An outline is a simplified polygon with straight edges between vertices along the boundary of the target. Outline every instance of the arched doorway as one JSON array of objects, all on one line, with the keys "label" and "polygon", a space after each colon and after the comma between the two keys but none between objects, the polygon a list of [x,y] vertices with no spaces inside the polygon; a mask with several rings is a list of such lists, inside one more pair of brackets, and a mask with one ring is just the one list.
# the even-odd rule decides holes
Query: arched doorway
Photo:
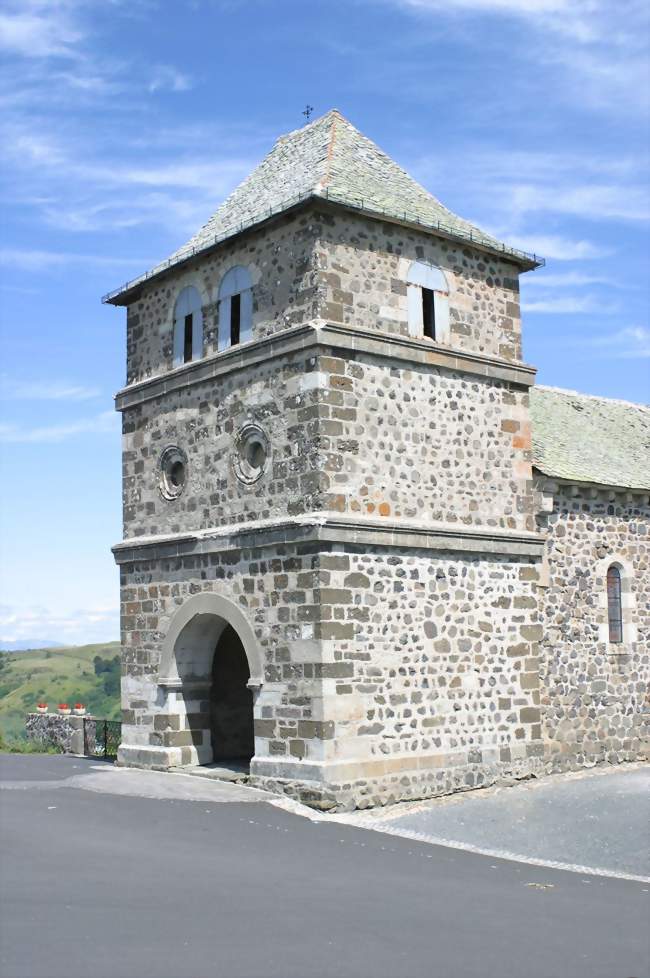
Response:
[{"label": "arched doorway", "polygon": [[250,671],[243,644],[232,625],[227,625],[223,631],[214,652],[210,695],[211,739],[213,761],[249,761],[254,753],[253,714],[253,691],[248,685],[250,678]]},{"label": "arched doorway", "polygon": [[227,761],[249,762],[254,753],[254,719],[256,698],[262,683],[263,670],[262,659],[253,630],[240,608],[223,596],[212,593],[201,593],[191,597],[178,609],[171,622],[163,645],[158,681],[161,693],[159,722],[164,732],[162,736],[168,745],[178,745],[179,764],[223,764]]}]

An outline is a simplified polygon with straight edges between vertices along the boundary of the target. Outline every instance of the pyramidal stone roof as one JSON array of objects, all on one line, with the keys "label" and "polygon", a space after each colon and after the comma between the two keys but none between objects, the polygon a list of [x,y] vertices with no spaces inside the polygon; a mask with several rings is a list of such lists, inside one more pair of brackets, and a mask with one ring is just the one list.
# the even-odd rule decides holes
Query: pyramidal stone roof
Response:
[{"label": "pyramidal stone roof", "polygon": [[104,301],[114,301],[123,293],[175,265],[309,198],[323,198],[372,216],[420,226],[425,230],[463,241],[469,241],[491,252],[505,255],[522,267],[530,268],[542,263],[541,259],[505,245],[449,210],[337,111],[333,109],[318,119],[279,138],[271,151],[252,172],[225,200],[210,219],[186,244],[155,268],[105,297]]},{"label": "pyramidal stone roof", "polygon": [[542,473],[552,478],[624,488],[650,490],[650,406],[582,394],[573,391],[535,385],[531,390],[530,402],[533,444],[533,465]]}]

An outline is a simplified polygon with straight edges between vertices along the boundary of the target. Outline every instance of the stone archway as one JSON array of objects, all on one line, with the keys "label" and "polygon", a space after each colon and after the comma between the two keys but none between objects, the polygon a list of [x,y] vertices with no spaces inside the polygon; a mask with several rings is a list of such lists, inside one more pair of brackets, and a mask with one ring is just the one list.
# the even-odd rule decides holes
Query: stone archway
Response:
[{"label": "stone archway", "polygon": [[178,747],[181,764],[206,764],[227,759],[249,761],[254,752],[253,720],[255,699],[263,680],[262,658],[251,626],[241,610],[230,600],[214,593],[200,593],[189,598],[174,615],[163,644],[158,682],[164,702],[160,723],[167,725],[167,743]]}]

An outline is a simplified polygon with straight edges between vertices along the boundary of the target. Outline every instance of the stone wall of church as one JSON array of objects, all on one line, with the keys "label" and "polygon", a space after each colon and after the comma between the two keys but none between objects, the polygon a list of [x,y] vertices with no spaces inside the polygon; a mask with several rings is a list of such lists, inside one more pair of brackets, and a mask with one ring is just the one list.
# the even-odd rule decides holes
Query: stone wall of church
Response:
[{"label": "stone wall of church", "polygon": [[248,267],[253,283],[253,339],[259,338],[313,318],[319,313],[318,275],[315,263],[315,238],[317,229],[309,210],[282,216],[266,229],[254,230],[228,241],[212,252],[173,269],[168,273],[143,286],[140,298],[130,304],[127,311],[127,385],[170,371],[173,365],[173,322],[176,297],[185,286],[192,285],[198,289],[203,301],[204,357],[217,352],[218,318],[218,289],[223,275],[236,264]]},{"label": "stone wall of church", "polygon": [[[601,761],[616,762],[650,756],[650,520],[648,497],[563,485],[548,491],[549,506],[552,498],[552,511],[542,519],[542,529],[548,533],[547,553],[548,583],[539,589],[543,637],[540,649],[543,733],[550,764],[555,768],[576,767]],[[607,637],[606,569],[611,562],[622,565],[624,643],[609,644]]]},{"label": "stone wall of church", "polygon": [[141,295],[127,309],[127,386],[169,371],[173,368],[173,320],[175,299],[185,286],[195,285],[203,299],[204,357],[217,352],[219,282],[230,267],[241,264],[249,269],[253,283],[253,339],[259,339],[315,318],[408,336],[406,282],[410,262],[418,259],[441,267],[450,285],[450,346],[466,351],[518,362],[521,358],[521,338],[518,267],[455,242],[437,239],[425,233],[347,213],[309,208],[281,217],[264,229],[252,230],[142,286]]},{"label": "stone wall of church", "polygon": [[318,264],[321,283],[320,315],[325,319],[374,330],[407,335],[407,272],[412,261],[419,260],[440,267],[446,275],[450,289],[450,345],[460,349],[514,361],[521,361],[521,332],[518,267],[511,263],[475,250],[464,244],[437,238],[423,232],[349,213],[324,213],[318,215]]},{"label": "stone wall of church", "polygon": [[324,716],[334,724],[324,779],[339,804],[381,804],[411,797],[425,797],[451,790],[488,784],[506,773],[523,774],[539,768],[541,755],[537,643],[540,636],[534,587],[537,571],[528,560],[463,554],[459,555],[369,547],[364,553],[349,551],[321,555],[319,566],[320,590],[318,611],[323,622],[332,621],[332,638],[323,642],[323,656],[339,663],[341,671],[324,692]]},{"label": "stone wall of church", "polygon": [[[123,410],[123,465],[124,537],[192,531],[252,520],[269,520],[321,508],[322,502],[318,430],[319,376],[315,371],[316,359],[302,352],[284,357],[276,357],[244,369],[235,369],[217,379],[192,383]],[[267,440],[268,451],[262,475],[254,482],[246,481],[239,468],[241,446],[237,436],[250,424],[258,425]],[[161,457],[167,446],[178,446],[186,456],[186,483],[177,498],[166,498],[161,489]]]},{"label": "stone wall of church", "polygon": [[256,754],[280,758],[302,758],[307,754],[306,741],[310,741],[310,757],[318,757],[323,725],[316,722],[322,677],[336,675],[337,665],[322,666],[312,614],[305,614],[305,608],[313,605],[313,589],[317,586],[318,549],[307,545],[245,550],[226,549],[169,558],[152,557],[121,565],[122,692],[123,722],[121,761],[146,766],[198,762],[193,748],[198,748],[200,761],[211,760],[205,728],[210,728],[205,690],[195,699],[193,693],[162,688],[158,683],[163,642],[175,613],[194,595],[215,592],[237,605],[252,627],[264,664],[264,686],[255,695]]},{"label": "stone wall of church", "polygon": [[358,353],[352,358],[322,357],[319,363],[325,392],[320,404],[322,447],[327,449],[325,464],[328,488],[324,507],[360,517],[408,519],[421,523],[444,522],[459,527],[483,526],[512,530],[534,530],[531,461],[531,435],[527,389],[491,379],[441,368],[376,358]]},{"label": "stone wall of church", "polygon": [[504,774],[522,775],[539,768],[541,761],[537,643],[540,635],[533,586],[537,570],[525,559],[427,553],[374,546],[361,554],[348,547],[308,543],[143,559],[122,564],[123,722],[122,762],[147,766],[184,763],[205,759],[208,704],[203,697],[158,686],[162,643],[175,613],[192,595],[214,592],[237,604],[252,626],[264,661],[264,682],[255,699],[256,759],[252,770],[261,783],[276,784],[298,797],[327,806],[381,804],[402,798],[414,798],[490,783]]},{"label": "stone wall of church", "polygon": [[[123,416],[123,484],[125,537],[197,530],[253,520],[266,520],[325,510],[358,518],[389,519],[524,531],[534,530],[527,389],[510,383],[435,367],[359,354],[344,358],[318,348],[272,357],[244,368],[237,366],[215,378],[184,384],[125,408]],[[267,458],[262,476],[252,483],[242,479],[238,466],[240,433],[247,424],[258,425],[267,441]],[[167,447],[176,445],[186,456],[186,482],[181,494],[169,500],[161,490],[161,457]]]}]

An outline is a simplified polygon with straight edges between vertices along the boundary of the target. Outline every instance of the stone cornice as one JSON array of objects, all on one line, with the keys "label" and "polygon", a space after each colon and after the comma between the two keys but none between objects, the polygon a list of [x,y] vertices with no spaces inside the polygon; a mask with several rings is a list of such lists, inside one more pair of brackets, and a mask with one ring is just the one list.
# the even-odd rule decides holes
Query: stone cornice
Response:
[{"label": "stone cornice", "polygon": [[533,386],[536,370],[529,365],[435,344],[427,340],[315,320],[229,349],[124,388],[116,394],[116,409],[121,411],[167,394],[277,358],[305,351],[330,351],[334,349],[348,355],[376,356],[406,365],[439,368],[512,384],[524,388]]},{"label": "stone cornice", "polygon": [[385,548],[459,552],[517,557],[542,558],[545,537],[537,533],[519,532],[486,527],[464,527],[453,524],[433,523],[426,525],[406,521],[374,520],[320,513],[309,516],[259,521],[191,532],[127,539],[112,548],[117,564],[127,564],[140,560],[161,559],[245,549],[271,547],[283,544],[335,544],[366,548],[375,546]]},{"label": "stone cornice", "polygon": [[103,296],[101,302],[123,307],[139,298],[144,287],[152,282],[160,280],[193,262],[199,261],[235,239],[258,232],[277,223],[287,216],[309,208],[328,211],[353,213],[369,219],[407,228],[429,236],[451,241],[461,246],[512,264],[524,272],[545,265],[545,258],[485,240],[480,234],[464,233],[457,227],[446,226],[439,221],[435,224],[426,224],[415,214],[401,214],[374,209],[360,199],[333,193],[325,187],[318,191],[310,190],[283,201],[275,210],[271,209],[246,223],[239,224],[215,236],[213,240],[191,250],[174,260],[169,259],[156,268],[126,283]]},{"label": "stone cornice", "polygon": [[567,489],[575,496],[582,495],[592,499],[605,495],[612,501],[621,497],[627,502],[635,502],[642,505],[647,505],[650,501],[650,489],[646,487],[639,487],[619,486],[602,483],[589,482],[546,475],[533,464],[533,474],[537,491],[552,497],[561,489]]}]

